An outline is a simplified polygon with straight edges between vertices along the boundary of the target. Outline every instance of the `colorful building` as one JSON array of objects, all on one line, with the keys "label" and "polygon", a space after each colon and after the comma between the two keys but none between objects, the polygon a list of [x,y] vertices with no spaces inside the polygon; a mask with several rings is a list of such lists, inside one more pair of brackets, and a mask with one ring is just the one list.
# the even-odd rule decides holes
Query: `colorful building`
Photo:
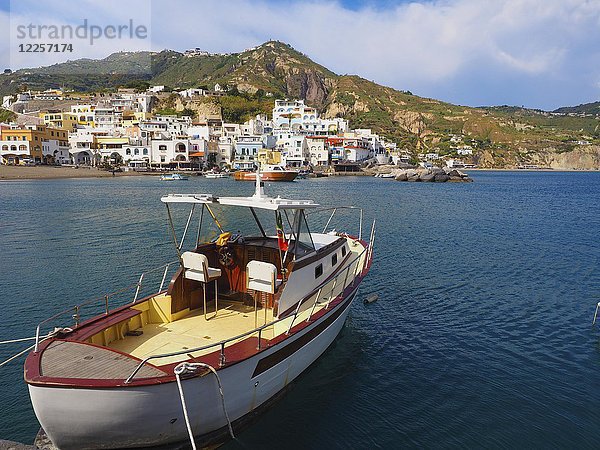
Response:
[{"label": "colorful building", "polygon": [[3,164],[13,164],[18,165],[26,162],[43,163],[53,163],[55,160],[55,151],[62,154],[68,147],[68,134],[67,130],[48,127],[45,125],[30,125],[26,127],[18,127],[2,128],[0,131],[0,155]]}]

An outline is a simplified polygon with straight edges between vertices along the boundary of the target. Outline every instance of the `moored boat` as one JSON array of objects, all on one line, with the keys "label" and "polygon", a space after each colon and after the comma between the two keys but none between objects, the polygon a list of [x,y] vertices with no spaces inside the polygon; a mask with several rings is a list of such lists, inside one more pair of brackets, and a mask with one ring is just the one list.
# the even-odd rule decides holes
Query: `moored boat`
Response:
[{"label": "moored boat", "polygon": [[[181,442],[190,436],[193,444],[208,445],[223,439],[223,434],[235,432],[237,425],[270,401],[324,352],[342,328],[352,302],[372,263],[374,222],[368,244],[359,236],[333,232],[310,232],[306,212],[319,210],[313,201],[266,197],[259,177],[253,197],[219,197],[209,194],[164,196],[161,200],[166,205],[178,259],[154,272],[162,282],[151,295],[139,295],[148,284],[149,274],[140,276],[127,303],[110,309],[112,294],[99,298],[100,314],[83,321],[83,311],[97,302],[86,302],[38,324],[35,348],[27,357],[24,372],[35,414],[53,444],[62,449],[147,447]],[[256,229],[256,234],[234,235],[224,229],[216,215],[232,208],[246,210]],[[190,207],[190,213],[181,239],[176,233],[170,208]],[[201,243],[203,216],[210,217],[220,233],[215,239]],[[75,324],[47,338],[39,338],[62,318],[73,316]],[[274,218],[273,234],[266,231],[266,217]],[[194,238],[190,250],[182,251],[189,233]],[[199,224],[197,233],[189,231],[190,222]],[[177,269],[167,284],[169,269]]]},{"label": "moored boat", "polygon": [[175,173],[171,174],[164,174],[160,176],[160,180],[163,181],[184,181],[188,180],[188,177],[184,175],[178,173]]},{"label": "moored boat", "polygon": [[209,179],[228,178],[230,174],[227,172],[205,172],[204,174],[205,178]]},{"label": "moored boat", "polygon": [[311,171],[303,169],[301,170],[299,170],[297,174],[297,179],[307,179],[309,176]]},{"label": "moored boat", "polygon": [[[260,170],[261,181],[294,181],[298,175],[298,172],[291,170],[287,170],[281,166],[277,165],[272,165],[268,166],[265,166],[264,170]],[[243,171],[234,172],[234,179],[238,181],[255,181],[257,172]]]}]

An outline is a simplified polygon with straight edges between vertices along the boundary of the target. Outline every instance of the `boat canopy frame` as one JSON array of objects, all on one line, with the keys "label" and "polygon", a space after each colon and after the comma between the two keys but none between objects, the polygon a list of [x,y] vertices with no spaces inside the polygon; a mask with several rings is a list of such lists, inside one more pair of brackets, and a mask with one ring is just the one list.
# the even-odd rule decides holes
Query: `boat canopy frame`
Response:
[{"label": "boat canopy frame", "polygon": [[[236,206],[248,208],[251,212],[254,219],[263,238],[267,238],[264,228],[256,212],[257,209],[274,211],[276,225],[278,214],[285,216],[290,230],[288,239],[283,232],[284,239],[287,243],[287,249],[285,255],[281,255],[282,267],[294,240],[293,251],[295,257],[301,257],[316,251],[304,212],[305,209],[314,209],[321,206],[310,200],[295,200],[278,197],[274,198],[266,196],[264,192],[264,183],[258,174],[256,178],[255,193],[250,197],[220,197],[209,193],[193,194],[170,194],[160,198],[166,207],[172,238],[181,264],[183,265],[181,251],[190,226],[196,205],[201,205],[201,209],[196,239],[195,249],[199,246],[204,214],[204,210],[206,209],[221,233],[216,242],[229,239],[230,234],[224,230],[210,205]],[[171,204],[187,204],[191,206],[181,240],[178,240],[170,207]],[[301,237],[305,233],[309,237],[307,242],[301,242]],[[294,211],[294,216],[291,222],[288,214],[288,210]],[[302,250],[301,254],[297,254]]]}]

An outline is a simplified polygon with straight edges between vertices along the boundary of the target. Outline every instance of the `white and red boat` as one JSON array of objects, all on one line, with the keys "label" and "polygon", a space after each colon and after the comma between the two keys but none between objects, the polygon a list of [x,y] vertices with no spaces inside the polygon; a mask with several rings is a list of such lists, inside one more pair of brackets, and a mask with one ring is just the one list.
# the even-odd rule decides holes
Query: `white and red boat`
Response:
[{"label": "white and red boat", "polygon": [[[298,175],[298,172],[293,170],[287,170],[283,167],[278,165],[266,165],[260,172],[260,176],[262,180],[271,182],[276,181],[294,181]],[[245,171],[236,171],[233,178],[237,181],[255,181],[257,172]]]},{"label": "white and red boat", "polygon": [[[310,232],[306,215],[319,209],[314,202],[266,197],[259,181],[252,197],[218,197],[211,194],[163,196],[179,261],[160,267],[154,293],[143,297],[140,293],[148,287],[149,272],[143,275],[133,287],[126,304],[111,309],[112,300],[125,291],[108,295],[58,314],[38,325],[35,349],[27,356],[24,374],[35,413],[50,440],[60,449],[100,449],[149,447],[191,440],[193,448],[221,442],[256,412],[260,411],[325,351],[341,330],[361,283],[371,265],[375,222],[372,227],[369,244],[358,236],[326,231],[335,210],[322,233]],[[257,236],[233,236],[224,230],[216,214],[235,208],[248,211],[257,228]],[[177,205],[191,208],[181,240],[177,236],[171,212]],[[205,221],[221,233],[213,241],[200,243]],[[73,316],[75,324],[49,336],[44,333],[64,318]],[[182,251],[191,224],[199,223],[190,251]],[[101,313],[85,321],[82,317],[85,308],[99,306]],[[274,218],[273,234],[268,233],[259,215]],[[176,271],[165,289],[169,268]]]}]

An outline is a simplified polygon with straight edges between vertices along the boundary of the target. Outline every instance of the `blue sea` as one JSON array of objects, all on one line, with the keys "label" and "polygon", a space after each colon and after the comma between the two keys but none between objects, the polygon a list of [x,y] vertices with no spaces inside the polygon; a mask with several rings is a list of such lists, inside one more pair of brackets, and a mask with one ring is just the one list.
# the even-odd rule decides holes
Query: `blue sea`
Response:
[{"label": "blue sea", "polygon": [[[312,199],[324,205],[354,205],[364,208],[365,225],[377,218],[374,264],[352,309],[347,324],[331,348],[293,385],[285,397],[225,447],[230,448],[598,448],[600,441],[600,330],[592,326],[593,313],[600,296],[600,173],[518,172],[472,172],[473,184],[404,183],[367,177],[322,178],[267,185],[269,194]],[[37,322],[59,310],[130,283],[141,271],[175,259],[161,195],[171,192],[210,192],[220,195],[251,195],[254,184],[192,177],[188,182],[169,184],[147,177],[0,182],[0,340],[33,336]],[[0,438],[31,443],[39,428],[22,379],[22,359],[0,369]],[[28,345],[0,345],[0,361]],[[379,301],[365,306],[362,299],[373,292]],[[357,220],[347,217],[348,231],[357,232]]]}]

